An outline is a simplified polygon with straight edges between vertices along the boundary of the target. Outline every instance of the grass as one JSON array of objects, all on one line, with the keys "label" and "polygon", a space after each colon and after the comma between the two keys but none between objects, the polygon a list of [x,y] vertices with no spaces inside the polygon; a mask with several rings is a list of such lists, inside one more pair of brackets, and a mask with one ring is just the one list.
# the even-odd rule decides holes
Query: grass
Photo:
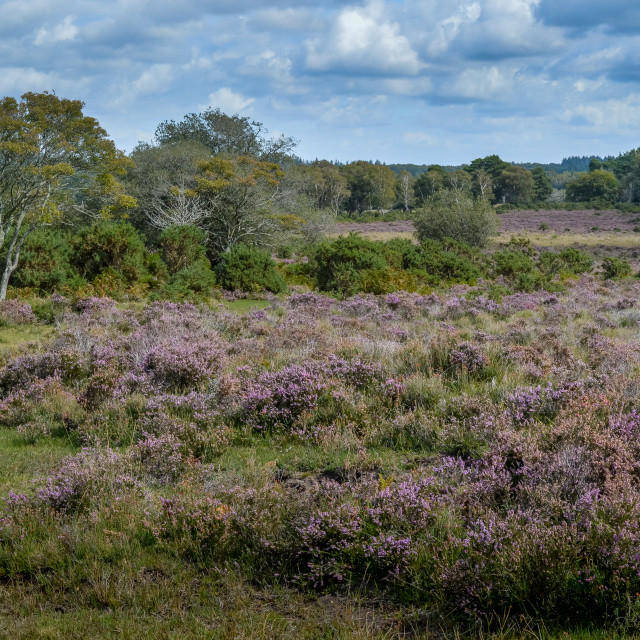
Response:
[{"label": "grass", "polygon": [[34,444],[26,444],[17,437],[15,431],[2,428],[0,432],[0,498],[6,497],[10,490],[17,493],[30,489],[32,478],[46,473],[59,461],[65,456],[75,452],[75,447],[69,442],[60,438],[45,438]]},{"label": "grass", "polygon": [[239,299],[241,300],[229,301],[223,301],[222,304],[231,311],[234,311],[241,314],[247,313],[255,309],[262,309],[267,307],[271,304],[266,300],[252,299]]},{"label": "grass", "polygon": [[37,324],[21,325],[13,327],[0,327],[0,360],[10,357],[16,353],[27,344],[32,343],[41,343],[47,340],[54,332],[54,328],[49,326]]},{"label": "grass", "polygon": [[593,247],[602,246],[626,248],[640,248],[640,237],[636,234],[608,232],[604,233],[559,233],[522,231],[515,233],[502,233],[495,240],[500,244],[506,244],[514,236],[521,237],[530,240],[533,245],[543,247],[565,247],[575,245],[581,245]]}]

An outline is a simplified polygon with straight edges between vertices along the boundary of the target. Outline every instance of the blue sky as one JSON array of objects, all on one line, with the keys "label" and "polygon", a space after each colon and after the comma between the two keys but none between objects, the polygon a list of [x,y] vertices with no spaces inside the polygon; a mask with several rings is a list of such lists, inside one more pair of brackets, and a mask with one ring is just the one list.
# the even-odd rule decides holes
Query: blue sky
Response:
[{"label": "blue sky", "polygon": [[151,140],[157,123],[211,106],[262,121],[272,134],[284,133],[299,139],[298,153],[302,158],[456,164],[494,153],[510,161],[559,161],[566,155],[613,154],[640,146],[640,4],[635,0],[377,0],[358,2],[283,0],[267,3],[256,0],[0,0],[0,94],[17,96],[26,91],[56,90],[57,95],[85,100],[85,112],[98,118],[121,149],[131,150],[138,140]]}]

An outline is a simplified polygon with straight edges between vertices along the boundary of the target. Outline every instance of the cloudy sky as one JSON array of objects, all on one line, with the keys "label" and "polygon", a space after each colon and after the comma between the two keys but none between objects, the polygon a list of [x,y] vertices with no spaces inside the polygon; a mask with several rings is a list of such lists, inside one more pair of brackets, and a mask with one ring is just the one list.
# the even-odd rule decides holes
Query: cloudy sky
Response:
[{"label": "cloudy sky", "polygon": [[296,0],[0,0],[0,94],[17,96],[26,91],[56,90],[57,95],[85,100],[87,113],[96,116],[121,149],[131,150],[138,140],[151,140],[157,123],[211,106],[262,121],[272,133],[284,133],[299,139],[298,154],[304,158],[457,164],[495,152],[508,161],[556,162],[569,155],[613,154],[640,146],[640,3],[634,0],[369,0],[350,2]]}]

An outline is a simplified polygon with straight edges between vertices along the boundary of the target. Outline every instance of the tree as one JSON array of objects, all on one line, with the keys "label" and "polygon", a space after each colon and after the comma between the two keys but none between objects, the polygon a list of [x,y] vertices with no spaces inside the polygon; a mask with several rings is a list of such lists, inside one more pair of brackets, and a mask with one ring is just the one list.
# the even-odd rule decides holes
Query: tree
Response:
[{"label": "tree", "polygon": [[417,177],[413,187],[417,205],[422,205],[427,199],[435,194],[444,187],[446,177],[447,173],[443,167],[439,165],[430,165],[426,172]]},{"label": "tree", "polygon": [[476,180],[479,172],[482,171],[489,175],[491,179],[493,187],[493,202],[501,201],[503,195],[501,189],[500,179],[503,171],[511,165],[503,160],[497,155],[492,155],[473,160],[469,166],[465,168],[472,176],[472,181]]},{"label": "tree", "polygon": [[618,182],[614,174],[608,171],[596,169],[588,173],[582,174],[567,184],[566,191],[566,196],[567,200],[575,202],[589,202],[598,200],[613,201],[617,199],[618,187]]},{"label": "tree", "polygon": [[192,217],[194,201],[184,198],[184,191],[195,188],[195,176],[199,162],[206,160],[211,157],[210,150],[201,143],[187,140],[168,145],[154,145],[141,142],[131,153],[132,166],[128,169],[124,180],[128,191],[137,201],[136,209],[131,212],[131,220],[137,228],[152,235],[156,232],[149,228],[150,221],[152,227],[163,229],[174,224],[197,224],[197,220]]},{"label": "tree", "polygon": [[475,200],[463,192],[446,190],[440,192],[428,200],[423,208],[416,211],[414,222],[419,240],[441,240],[448,238],[474,246],[482,247],[486,245],[490,237],[496,233],[500,227],[500,220],[488,200],[480,199]]},{"label": "tree", "polygon": [[198,197],[205,212],[203,227],[207,233],[208,245],[214,254],[221,255],[240,243],[251,245],[273,245],[273,239],[288,221],[286,217],[274,212],[274,207],[279,191],[279,182],[283,174],[277,164],[258,160],[249,156],[231,157],[218,156],[200,163],[195,188],[189,195]]},{"label": "tree", "polygon": [[405,212],[409,211],[414,202],[414,195],[413,188],[414,178],[408,171],[402,170],[396,179],[396,199],[397,201]]},{"label": "tree", "polygon": [[116,149],[96,120],[83,114],[81,101],[58,98],[55,94],[30,92],[23,95],[19,101],[8,96],[0,100],[0,247],[6,250],[0,286],[0,300],[5,298],[10,277],[18,266],[21,250],[27,236],[36,229],[71,215],[84,206],[98,207],[103,215],[111,215],[121,207],[130,207],[135,203],[125,195],[114,175],[124,171],[126,160]]},{"label": "tree", "polygon": [[546,171],[541,167],[536,167],[531,172],[534,181],[535,195],[535,200],[539,202],[544,202],[550,197],[553,192],[553,185]]},{"label": "tree", "polygon": [[347,201],[347,209],[352,212],[360,213],[365,210],[390,208],[394,202],[395,194],[395,176],[389,167],[364,161],[357,161],[344,166],[342,172],[346,179],[350,195]]},{"label": "tree", "polygon": [[207,147],[212,155],[225,153],[240,156],[248,156],[271,162],[281,162],[290,156],[296,144],[295,139],[282,135],[276,138],[267,137],[268,132],[261,123],[239,115],[228,116],[219,109],[208,108],[204,112],[187,114],[180,123],[170,120],[159,123],[155,133],[156,141],[161,145],[172,145],[179,142],[197,142]]},{"label": "tree", "polygon": [[534,179],[530,171],[525,168],[513,165],[511,165],[504,169],[498,182],[504,201],[512,204],[521,205],[532,202],[535,196],[535,184]]},{"label": "tree", "polygon": [[494,180],[490,174],[483,169],[478,169],[472,176],[470,189],[473,197],[485,199],[491,202],[494,200],[494,191],[493,193]]}]

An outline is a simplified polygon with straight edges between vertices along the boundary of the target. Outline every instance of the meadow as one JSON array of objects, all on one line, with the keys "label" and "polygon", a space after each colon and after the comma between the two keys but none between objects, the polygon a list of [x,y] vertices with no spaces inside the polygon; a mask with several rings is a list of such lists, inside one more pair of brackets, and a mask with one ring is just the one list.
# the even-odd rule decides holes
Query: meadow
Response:
[{"label": "meadow", "polygon": [[564,280],[561,290],[496,295],[491,282],[455,286],[424,295],[401,292],[336,299],[313,292],[212,306],[165,302],[118,304],[107,298],[68,299],[58,295],[32,304],[10,299],[0,305],[0,599],[0,636],[10,638],[198,638],[626,638],[640,632],[640,533],[639,281],[588,274]]}]

